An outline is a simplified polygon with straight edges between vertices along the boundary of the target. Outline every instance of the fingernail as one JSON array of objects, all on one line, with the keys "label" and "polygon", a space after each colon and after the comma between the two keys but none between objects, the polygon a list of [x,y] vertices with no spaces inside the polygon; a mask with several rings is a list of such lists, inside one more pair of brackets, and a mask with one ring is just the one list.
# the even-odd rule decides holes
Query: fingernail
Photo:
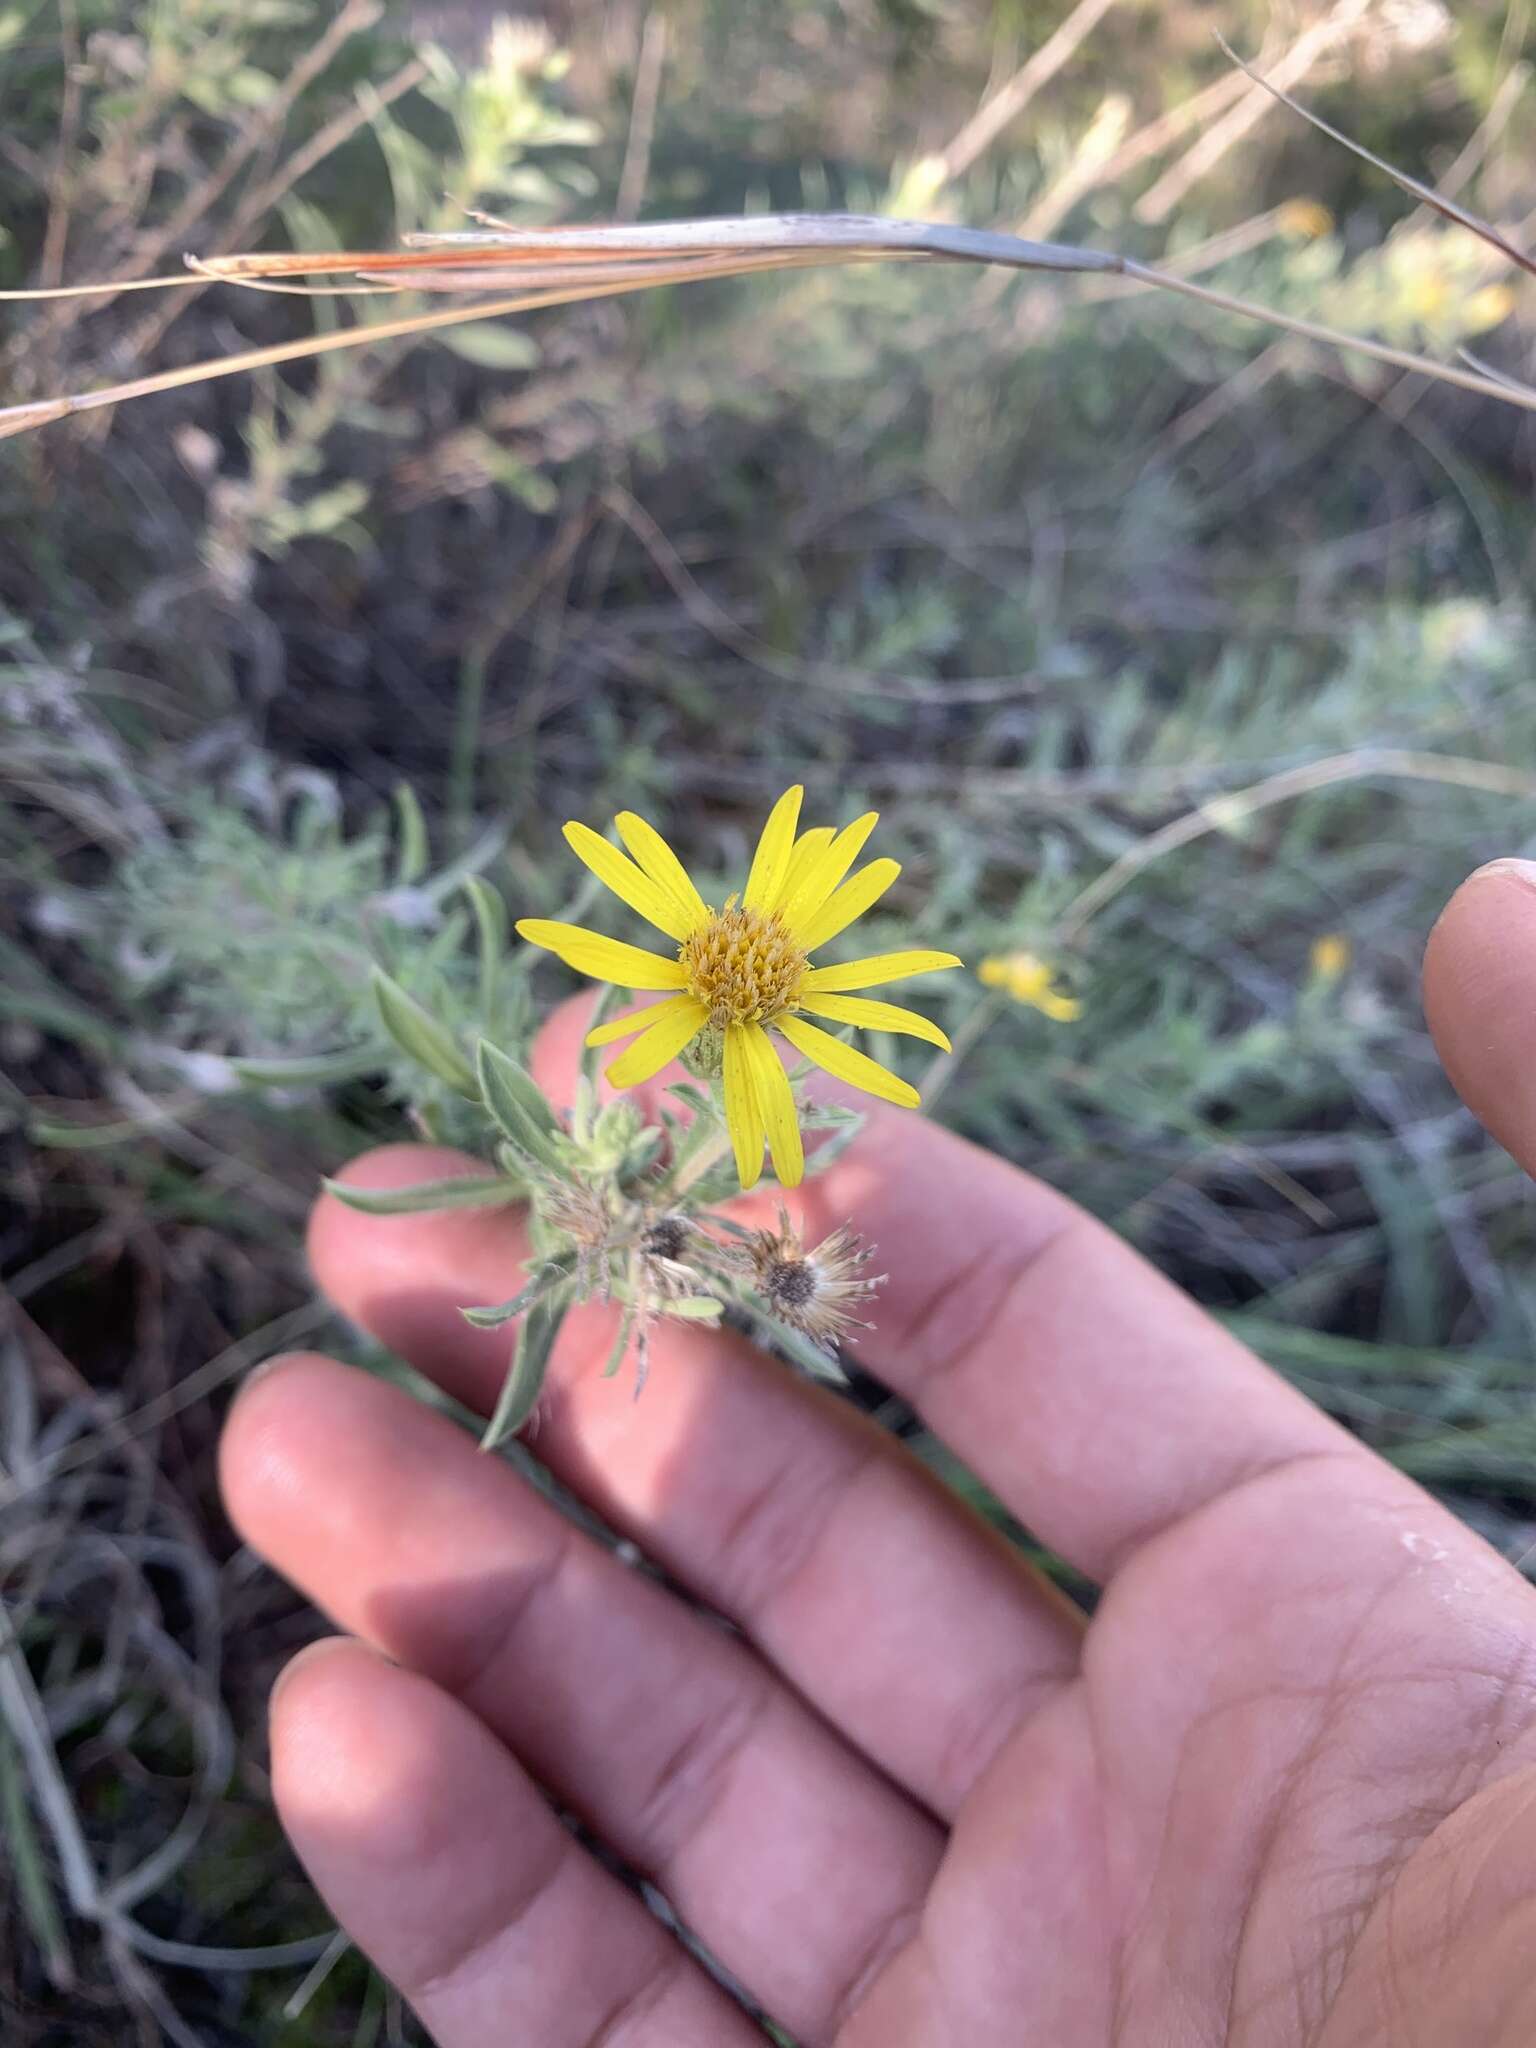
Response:
[{"label": "fingernail", "polygon": [[1475,881],[1497,877],[1515,880],[1536,891],[1536,861],[1512,857],[1500,857],[1478,868],[1469,879]]}]

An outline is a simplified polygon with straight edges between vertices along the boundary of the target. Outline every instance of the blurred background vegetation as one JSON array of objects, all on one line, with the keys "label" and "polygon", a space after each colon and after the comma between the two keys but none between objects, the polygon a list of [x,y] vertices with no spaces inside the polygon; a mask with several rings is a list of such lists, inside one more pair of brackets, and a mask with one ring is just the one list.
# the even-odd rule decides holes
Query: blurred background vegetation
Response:
[{"label": "blurred background vegetation", "polygon": [[[1536,848],[1530,417],[1120,285],[894,267],[692,287],[179,392],[0,448],[0,1305],[0,2030],[8,2043],[374,2044],[419,2038],[385,1986],[335,1945],[269,1814],[264,1692],[318,1620],[234,1543],[214,1496],[211,1452],[233,1382],[262,1354],[301,1340],[367,1356],[311,1299],[299,1237],[316,1174],[400,1125],[400,1090],[359,993],[370,956],[449,1006],[476,1001],[463,876],[484,872],[519,914],[568,914],[574,877],[558,826],[637,806],[711,875],[735,865],[769,798],[800,777],[817,817],[878,805],[906,873],[871,939],[1031,957],[1007,986],[954,974],[933,996],[958,1052],[922,1078],[934,1113],[1086,1203],[1523,1565],[1536,1547],[1536,1245],[1524,1183],[1460,1110],[1436,1067],[1419,1012],[1416,966],[1436,910],[1478,860]],[[482,204],[523,221],[825,207],[919,212],[1122,249],[1293,311],[1531,376],[1533,300],[1505,268],[1252,89],[1212,42],[1217,27],[1367,144],[1532,239],[1536,153],[1528,6],[1432,0],[618,0],[501,23],[475,1],[389,10],[378,0],[8,0],[0,6],[0,285],[126,278],[239,246],[370,246]],[[0,386],[8,403],[306,331],[359,310],[216,290],[4,308]]]}]

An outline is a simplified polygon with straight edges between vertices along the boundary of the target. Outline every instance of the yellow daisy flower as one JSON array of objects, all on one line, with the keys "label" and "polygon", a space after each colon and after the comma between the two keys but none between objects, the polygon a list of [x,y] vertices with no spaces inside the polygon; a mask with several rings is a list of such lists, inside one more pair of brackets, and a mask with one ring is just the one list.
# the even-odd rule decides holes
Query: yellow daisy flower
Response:
[{"label": "yellow daisy flower", "polygon": [[984,959],[977,971],[978,979],[987,987],[1004,990],[1014,1002],[1034,1007],[1054,1021],[1069,1022],[1080,1017],[1082,1006],[1079,1000],[1064,993],[1057,984],[1055,969],[1027,950]]},{"label": "yellow daisy flower", "polygon": [[833,966],[813,967],[808,956],[867,912],[898,876],[898,862],[879,858],[849,874],[877,819],[871,811],[839,831],[820,827],[797,833],[803,789],[795,785],[776,802],[759,839],[745,888],[718,910],[707,904],[662,835],[634,813],[624,811],[614,820],[626,853],[577,821],[564,826],[564,837],[581,860],[626,904],[677,943],[671,956],[628,945],[574,925],[539,919],[519,920],[516,931],[579,972],[636,991],[668,991],[668,999],[609,1021],[588,1034],[589,1046],[635,1040],[606,1070],[609,1081],[622,1089],[644,1083],[707,1029],[721,1033],[724,1110],[742,1186],[749,1189],[761,1176],[765,1140],[781,1184],[798,1185],[805,1163],[791,1085],[769,1035],[770,1026],[800,1054],[839,1078],[883,1100],[914,1108],[920,1099],[914,1087],[808,1019],[904,1033],[949,1050],[949,1040],[935,1024],[912,1010],[846,993],[961,964],[952,954],[922,950],[888,953]]}]

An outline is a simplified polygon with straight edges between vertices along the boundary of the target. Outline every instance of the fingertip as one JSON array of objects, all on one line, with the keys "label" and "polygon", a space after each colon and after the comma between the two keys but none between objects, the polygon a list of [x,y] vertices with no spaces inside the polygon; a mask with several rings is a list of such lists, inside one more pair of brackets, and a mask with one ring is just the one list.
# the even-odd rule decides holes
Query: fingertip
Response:
[{"label": "fingertip", "polygon": [[1430,933],[1422,969],[1425,1014],[1442,1063],[1463,1101],[1528,1170],[1536,1165],[1536,1069],[1530,1059],[1530,1020],[1536,1007],[1536,863],[1506,857],[1479,868],[1456,891]]},{"label": "fingertip", "polygon": [[269,1716],[275,1729],[281,1716],[285,1732],[302,1725],[308,1709],[315,1707],[322,1724],[338,1704],[347,1705],[347,1697],[359,1682],[369,1682],[377,1668],[387,1662],[378,1652],[354,1638],[345,1636],[324,1636],[297,1651],[280,1670],[269,1694]]},{"label": "fingertip", "polygon": [[[522,1282],[526,1240],[520,1213],[501,1206],[375,1216],[361,1213],[327,1192],[316,1201],[309,1222],[308,1254],[317,1284],[342,1313],[462,1399],[477,1400],[486,1384],[498,1379],[505,1363],[506,1332],[474,1330],[458,1314],[459,1308],[494,1302],[514,1294]],[[485,1163],[453,1148],[416,1144],[383,1146],[352,1161],[338,1177],[350,1185],[381,1189],[485,1173]]]},{"label": "fingertip", "polygon": [[292,1449],[296,1418],[309,1416],[309,1424],[298,1421],[300,1433],[308,1426],[324,1427],[325,1384],[348,1370],[320,1353],[294,1352],[277,1355],[255,1370],[240,1388],[224,1425],[218,1449],[219,1484],[227,1515],[242,1538],[264,1552],[262,1532],[272,1504],[292,1500],[302,1484],[302,1475],[295,1470]]},{"label": "fingertip", "polygon": [[295,1846],[324,1889],[356,1910],[358,1893],[397,1883],[424,1857],[444,1849],[444,1818],[430,1795],[443,1783],[434,1755],[454,1718],[449,1704],[429,1681],[401,1669],[375,1650],[352,1638],[332,1636],[308,1646],[288,1663],[274,1687],[270,1703],[270,1738],[274,1801]]}]

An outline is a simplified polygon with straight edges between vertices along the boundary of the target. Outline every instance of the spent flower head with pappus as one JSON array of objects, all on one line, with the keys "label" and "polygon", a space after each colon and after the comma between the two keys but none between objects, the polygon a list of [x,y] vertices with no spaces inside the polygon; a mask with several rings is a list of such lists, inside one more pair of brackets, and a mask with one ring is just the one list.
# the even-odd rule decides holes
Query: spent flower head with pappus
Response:
[{"label": "spent flower head with pappus", "polygon": [[[862,1116],[807,1089],[817,1071],[902,1109],[919,1106],[915,1086],[837,1034],[850,1027],[914,1038],[948,1051],[947,1035],[922,1013],[854,992],[961,965],[955,954],[916,947],[834,963],[812,959],[883,897],[901,870],[887,857],[855,865],[877,822],[872,811],[843,826],[801,826],[802,789],[795,785],[770,810],[741,889],[709,903],[660,832],[632,811],[617,815],[618,846],[578,821],[565,825],[565,839],[586,868],[669,942],[655,951],[564,921],[522,918],[517,936],[608,987],[587,1030],[570,1103],[554,1101],[513,1052],[483,1035],[471,1050],[458,1031],[380,967],[372,973],[377,1012],[392,1041],[480,1116],[487,1172],[383,1192],[328,1182],[339,1200],[373,1214],[526,1203],[531,1251],[525,1284],[499,1305],[464,1307],[475,1327],[518,1326],[507,1377],[484,1443],[500,1443],[533,1415],[564,1316],[581,1302],[611,1302],[619,1310],[606,1372],[614,1375],[632,1354],[638,1393],[658,1320],[716,1323],[725,1314],[810,1371],[838,1378],[837,1347],[859,1326],[877,1283],[864,1270],[873,1254],[849,1223],[808,1247],[781,1205],[777,1230],[753,1230],[716,1206],[755,1187],[768,1161],[784,1189],[828,1167],[858,1135]],[[483,914],[477,924],[483,982],[500,973],[505,919]],[[614,989],[661,998],[607,1016]],[[598,1088],[599,1055],[628,1039],[602,1076],[618,1095],[605,1102]],[[664,1083],[662,1070],[679,1058],[693,1079]]]}]

